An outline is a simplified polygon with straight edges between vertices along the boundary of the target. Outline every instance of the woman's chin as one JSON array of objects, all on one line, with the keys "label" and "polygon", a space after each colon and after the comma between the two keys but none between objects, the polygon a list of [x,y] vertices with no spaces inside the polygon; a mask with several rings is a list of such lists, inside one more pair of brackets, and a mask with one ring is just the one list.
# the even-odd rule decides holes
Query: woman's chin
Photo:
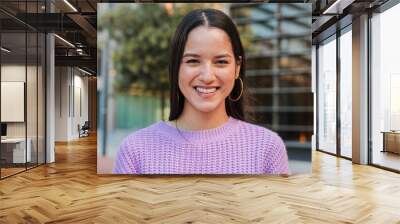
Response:
[{"label": "woman's chin", "polygon": [[209,102],[210,103],[202,103],[196,104],[194,105],[194,109],[195,109],[200,112],[207,113],[209,113],[217,110],[218,106],[218,104]]}]

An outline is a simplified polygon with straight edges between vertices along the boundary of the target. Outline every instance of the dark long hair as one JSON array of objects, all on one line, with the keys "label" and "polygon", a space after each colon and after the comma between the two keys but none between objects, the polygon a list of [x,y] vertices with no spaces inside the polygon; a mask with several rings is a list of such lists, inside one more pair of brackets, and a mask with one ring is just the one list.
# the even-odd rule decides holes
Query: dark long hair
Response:
[{"label": "dark long hair", "polygon": [[[169,70],[170,92],[170,111],[169,120],[171,121],[177,119],[182,113],[184,105],[184,97],[179,88],[178,82],[179,78],[179,70],[184,50],[190,31],[199,26],[205,26],[218,28],[224,31],[229,36],[233,50],[236,63],[240,63],[240,69],[239,76],[244,82],[245,72],[245,55],[238,31],[231,18],[221,11],[214,9],[198,9],[190,12],[183,18],[177,28],[170,45]],[[244,88],[241,98],[237,101],[231,101],[228,96],[225,100],[226,111],[228,115],[241,120],[245,120],[244,102],[247,90],[246,92]],[[235,79],[235,84],[230,96],[235,99],[240,95],[241,89],[240,80]]]}]

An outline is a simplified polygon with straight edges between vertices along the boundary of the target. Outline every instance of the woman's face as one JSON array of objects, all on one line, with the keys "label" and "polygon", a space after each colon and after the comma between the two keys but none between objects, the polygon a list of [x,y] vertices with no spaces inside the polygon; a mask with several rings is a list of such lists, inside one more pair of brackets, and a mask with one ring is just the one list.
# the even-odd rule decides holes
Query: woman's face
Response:
[{"label": "woman's face", "polygon": [[217,111],[221,111],[225,112],[225,98],[229,96],[233,88],[235,78],[239,77],[240,66],[235,60],[230,39],[228,35],[221,29],[213,27],[199,26],[194,29],[189,33],[185,47],[179,71],[179,88],[185,98],[184,110],[190,109],[206,113]]}]

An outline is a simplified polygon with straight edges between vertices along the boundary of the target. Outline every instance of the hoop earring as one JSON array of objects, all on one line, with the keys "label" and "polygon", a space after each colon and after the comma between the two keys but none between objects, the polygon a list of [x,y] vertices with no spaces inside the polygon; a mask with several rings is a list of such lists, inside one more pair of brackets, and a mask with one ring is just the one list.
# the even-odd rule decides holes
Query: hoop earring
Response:
[{"label": "hoop earring", "polygon": [[240,94],[236,99],[232,99],[230,95],[229,96],[229,100],[236,102],[237,101],[240,99],[243,93],[243,82],[241,78],[239,76],[238,80],[239,78],[241,85],[241,90]]}]

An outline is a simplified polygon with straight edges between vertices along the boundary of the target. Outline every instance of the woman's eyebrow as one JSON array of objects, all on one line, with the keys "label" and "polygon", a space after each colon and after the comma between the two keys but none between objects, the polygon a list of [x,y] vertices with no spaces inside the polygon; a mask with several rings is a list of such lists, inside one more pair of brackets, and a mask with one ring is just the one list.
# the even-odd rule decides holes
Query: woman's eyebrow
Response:
[{"label": "woman's eyebrow", "polygon": [[214,58],[222,58],[229,57],[227,58],[232,57],[230,54],[221,54],[219,55],[218,55]]},{"label": "woman's eyebrow", "polygon": [[201,57],[199,55],[192,53],[187,53],[185,54],[184,54],[182,58],[187,57]]}]

